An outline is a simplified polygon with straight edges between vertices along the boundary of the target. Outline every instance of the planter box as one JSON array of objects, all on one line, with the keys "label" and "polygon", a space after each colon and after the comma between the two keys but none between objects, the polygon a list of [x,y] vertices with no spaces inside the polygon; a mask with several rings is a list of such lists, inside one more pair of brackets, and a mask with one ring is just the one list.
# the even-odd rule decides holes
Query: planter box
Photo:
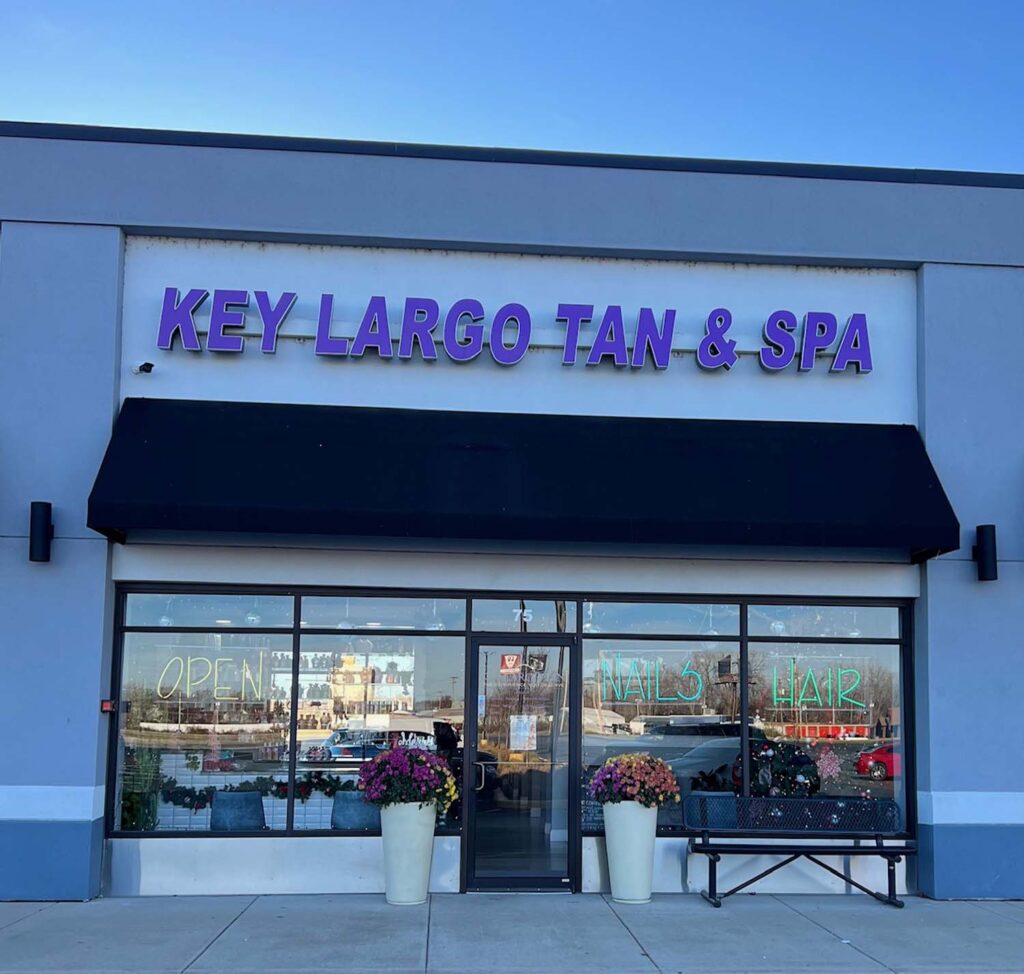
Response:
[{"label": "planter box", "polygon": [[257,791],[233,792],[217,791],[213,797],[211,809],[210,830],[218,832],[225,831],[261,831],[267,829],[262,796]]},{"label": "planter box", "polygon": [[380,829],[380,811],[376,806],[366,803],[363,799],[363,793],[358,791],[338,791],[334,797],[331,818],[331,828],[337,830],[357,830],[376,831]]}]

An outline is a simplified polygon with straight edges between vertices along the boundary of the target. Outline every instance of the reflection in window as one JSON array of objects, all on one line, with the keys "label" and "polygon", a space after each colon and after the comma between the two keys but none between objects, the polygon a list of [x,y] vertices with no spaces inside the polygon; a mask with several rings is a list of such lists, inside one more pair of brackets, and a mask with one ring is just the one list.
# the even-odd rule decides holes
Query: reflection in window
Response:
[{"label": "reflection in window", "polygon": [[168,633],[126,633],[124,642],[117,768],[116,828],[130,832],[177,831],[257,831],[286,828],[290,709],[292,672],[290,634]]},{"label": "reflection in window", "polygon": [[304,596],[301,601],[301,625],[308,628],[424,630],[428,631],[465,630],[466,614],[465,600],[440,598],[358,597],[341,596],[335,597]]},{"label": "reflection in window", "polygon": [[[684,796],[694,790],[739,790],[740,712],[739,687],[739,644],[734,642],[589,639],[583,645],[583,767],[585,783],[607,758],[626,752],[646,752],[666,760],[673,769]],[[597,803],[585,802],[583,828],[589,832],[603,828]],[[661,826],[681,827],[681,805],[672,804],[658,811]]]},{"label": "reflection in window", "polygon": [[126,601],[125,625],[133,627],[188,628],[263,628],[292,627],[294,600],[291,596],[200,594],[190,595],[144,594],[128,594]]},{"label": "reflection in window", "polygon": [[890,606],[820,605],[750,605],[749,610],[749,635],[782,638],[787,636],[796,637],[895,639],[899,637],[899,608]]},{"label": "reflection in window", "polygon": [[[294,826],[298,829],[374,830],[379,827],[379,817],[354,789],[360,765],[394,746],[419,747],[443,753],[457,775],[461,773],[460,737],[464,716],[464,666],[465,640],[461,637],[353,633],[345,635],[304,635],[300,643],[297,772],[299,801],[295,807]],[[458,823],[459,809],[447,813],[450,821]],[[302,782],[310,783],[309,795]]]},{"label": "reflection in window", "polygon": [[507,599],[474,599],[472,609],[473,630],[493,632],[541,633],[576,633],[577,605],[576,601],[555,600]]},{"label": "reflection in window", "polygon": [[720,636],[737,636],[739,632],[739,606],[730,604],[615,602],[584,602],[583,607],[583,633],[682,635],[705,636],[711,639]]},{"label": "reflection in window", "polygon": [[752,724],[774,747],[752,742],[751,791],[753,795],[813,795],[879,798],[894,798],[903,806],[903,730],[901,718],[900,655],[898,645],[751,643],[750,650],[750,712]]}]

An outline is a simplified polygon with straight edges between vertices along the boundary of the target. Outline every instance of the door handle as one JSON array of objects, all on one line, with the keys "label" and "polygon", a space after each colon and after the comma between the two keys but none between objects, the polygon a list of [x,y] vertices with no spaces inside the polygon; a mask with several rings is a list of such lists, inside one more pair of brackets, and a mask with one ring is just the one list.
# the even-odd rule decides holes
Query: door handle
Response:
[{"label": "door handle", "polygon": [[479,782],[475,787],[474,791],[479,792],[483,790],[485,785],[485,770],[483,762],[477,761],[473,763],[479,770]]}]

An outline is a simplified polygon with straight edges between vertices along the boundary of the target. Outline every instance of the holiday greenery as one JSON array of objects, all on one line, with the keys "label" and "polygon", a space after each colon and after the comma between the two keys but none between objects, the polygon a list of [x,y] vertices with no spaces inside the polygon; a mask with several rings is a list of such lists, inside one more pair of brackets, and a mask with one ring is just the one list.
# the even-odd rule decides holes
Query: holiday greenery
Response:
[{"label": "holiday greenery", "polygon": [[645,753],[619,755],[607,760],[591,779],[589,786],[590,797],[603,804],[636,801],[649,809],[671,801],[679,802],[680,798],[678,783],[669,765],[660,759]]},{"label": "holiday greenery", "polygon": [[[181,785],[173,777],[164,779],[159,793],[163,802],[197,812],[209,806],[217,792],[257,792],[264,798],[286,799],[288,795],[288,783],[269,776],[260,776],[237,784],[218,787],[208,786],[198,788]],[[356,791],[357,787],[355,781],[315,770],[295,780],[295,798],[304,803],[315,793],[320,793],[331,799],[338,791]]]}]

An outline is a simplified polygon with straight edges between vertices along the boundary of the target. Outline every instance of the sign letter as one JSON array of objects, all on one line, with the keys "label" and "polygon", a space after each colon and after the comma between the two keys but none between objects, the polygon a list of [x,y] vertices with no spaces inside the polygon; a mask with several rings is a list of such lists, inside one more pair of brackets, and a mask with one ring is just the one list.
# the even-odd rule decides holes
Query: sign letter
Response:
[{"label": "sign letter", "polygon": [[175,331],[180,334],[183,347],[188,351],[199,352],[201,348],[193,316],[208,296],[208,292],[203,289],[191,289],[180,303],[178,289],[169,287],[165,289],[158,333],[157,348],[171,350]]}]

